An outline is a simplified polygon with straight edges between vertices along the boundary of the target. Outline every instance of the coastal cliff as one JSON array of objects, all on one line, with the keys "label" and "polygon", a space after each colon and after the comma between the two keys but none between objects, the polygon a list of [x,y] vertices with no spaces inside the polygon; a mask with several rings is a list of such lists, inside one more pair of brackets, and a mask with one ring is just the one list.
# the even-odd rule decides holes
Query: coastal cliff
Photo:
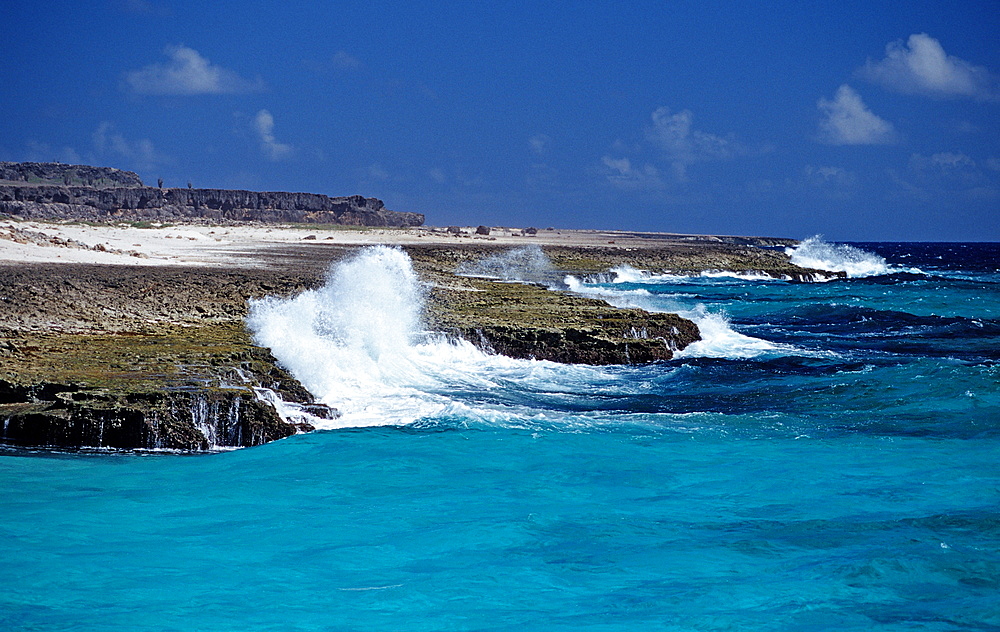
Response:
[{"label": "coastal cliff", "polygon": [[359,196],[331,197],[320,194],[184,188],[161,188],[144,186],[136,174],[114,169],[54,163],[6,163],[0,163],[0,212],[19,218],[98,221],[185,221],[291,223],[306,223],[393,227],[422,225],[425,219],[422,214],[386,210],[381,200]]}]

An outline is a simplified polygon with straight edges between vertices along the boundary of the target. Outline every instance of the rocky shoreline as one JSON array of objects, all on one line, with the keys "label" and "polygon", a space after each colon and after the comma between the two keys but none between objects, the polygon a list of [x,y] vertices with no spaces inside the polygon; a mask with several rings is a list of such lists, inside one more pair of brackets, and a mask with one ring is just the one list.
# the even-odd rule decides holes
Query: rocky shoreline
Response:
[{"label": "rocky shoreline", "polygon": [[[727,270],[806,282],[833,274],[794,266],[780,248],[793,242],[770,238],[697,236],[588,231],[470,228],[335,231],[338,226],[420,226],[423,215],[390,212],[375,198],[200,189],[163,189],[144,186],[136,174],[114,169],[46,163],[0,163],[0,253],[0,445],[37,448],[204,451],[257,445],[313,429],[310,420],[335,419],[339,412],[320,403],[263,348],[255,345],[245,325],[249,300],[270,296],[286,297],[323,285],[329,266],[367,244],[386,243],[405,249],[426,288],[425,327],[430,331],[465,339],[488,352],[514,357],[598,365],[665,361],[701,337],[696,324],[677,315],[622,309],[565,291],[565,276],[607,275],[623,265],[653,273],[695,274],[708,270]],[[306,223],[326,236],[287,227],[288,223]]]},{"label": "rocky shoreline", "polygon": [[[34,447],[201,451],[256,445],[312,429],[306,416],[278,415],[268,393],[322,418],[336,418],[336,410],[314,403],[311,395],[275,361],[268,350],[254,345],[244,325],[249,299],[267,296],[290,296],[322,284],[330,264],[358,250],[354,247],[310,242],[266,251],[266,267],[256,258],[236,267],[148,267],[135,265],[25,264],[0,266],[0,445]],[[516,357],[591,364],[641,363],[671,359],[673,353],[700,338],[696,324],[679,316],[613,308],[604,302],[549,289],[550,281],[568,274],[603,274],[622,264],[657,272],[724,268],[791,279],[808,279],[819,272],[794,267],[783,253],[741,244],[716,242],[696,244],[663,244],[652,249],[619,246],[535,247],[550,267],[534,271],[547,278],[499,279],[467,274],[471,266],[511,252],[509,247],[480,243],[404,245],[427,288],[427,328],[463,338],[488,351]]]}]

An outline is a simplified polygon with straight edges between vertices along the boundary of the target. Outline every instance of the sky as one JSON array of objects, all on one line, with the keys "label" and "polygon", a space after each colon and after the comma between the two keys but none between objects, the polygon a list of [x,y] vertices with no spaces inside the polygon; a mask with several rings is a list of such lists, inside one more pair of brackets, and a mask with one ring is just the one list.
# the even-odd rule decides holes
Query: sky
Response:
[{"label": "sky", "polygon": [[832,241],[1000,241],[1000,0],[943,2],[789,1],[750,3],[680,2],[326,2],[123,0],[84,2],[6,0],[0,27],[0,160],[93,164],[136,171],[147,184],[305,192],[381,198],[390,210],[424,213],[429,225],[583,228],[803,238],[819,234]]}]

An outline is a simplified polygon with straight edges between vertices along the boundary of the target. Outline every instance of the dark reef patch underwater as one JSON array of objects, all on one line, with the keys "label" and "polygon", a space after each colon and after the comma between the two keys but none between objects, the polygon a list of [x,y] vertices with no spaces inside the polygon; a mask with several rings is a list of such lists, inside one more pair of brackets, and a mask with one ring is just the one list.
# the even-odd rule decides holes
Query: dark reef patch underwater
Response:
[{"label": "dark reef patch underwater", "polygon": [[599,367],[503,358],[420,331],[421,288],[403,252],[379,248],[339,265],[324,288],[250,306],[253,334],[322,402],[342,410],[338,420],[316,420],[323,430],[248,449],[205,455],[69,454],[5,451],[0,469],[0,630],[508,630],[805,630],[999,630],[1000,613],[1000,244],[828,244],[813,238],[790,252],[795,262],[811,268],[847,270],[849,278],[805,284],[721,273],[679,278],[622,267],[601,278],[566,278],[569,289],[619,305],[678,313],[697,322],[704,338],[663,363]]}]

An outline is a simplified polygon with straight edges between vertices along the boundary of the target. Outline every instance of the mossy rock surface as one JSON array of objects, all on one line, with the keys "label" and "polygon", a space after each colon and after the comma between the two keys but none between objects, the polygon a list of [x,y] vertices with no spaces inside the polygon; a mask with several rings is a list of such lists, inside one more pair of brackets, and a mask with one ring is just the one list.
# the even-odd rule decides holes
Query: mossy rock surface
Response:
[{"label": "mossy rock surface", "polygon": [[[317,416],[336,414],[312,401],[311,395],[265,349],[255,346],[244,324],[250,298],[291,295],[322,285],[330,264],[357,249],[314,243],[272,249],[265,267],[253,258],[233,267],[142,267],[69,264],[21,264],[0,267],[0,442],[21,446],[94,447],[197,450],[228,446],[249,446],[281,438],[308,427],[280,420],[273,408],[256,397],[254,388],[270,388],[287,400],[315,406]],[[706,270],[765,271],[778,277],[805,274],[780,253],[739,242],[666,245],[653,248],[591,247],[544,247],[551,264],[544,286],[459,276],[459,267],[508,250],[488,243],[405,247],[428,288],[426,322],[431,329],[462,337],[487,350],[515,357],[593,364],[638,363],[665,360],[700,337],[695,324],[678,316],[611,307],[605,302],[547,288],[567,274],[601,274],[623,264],[657,273]]]}]

